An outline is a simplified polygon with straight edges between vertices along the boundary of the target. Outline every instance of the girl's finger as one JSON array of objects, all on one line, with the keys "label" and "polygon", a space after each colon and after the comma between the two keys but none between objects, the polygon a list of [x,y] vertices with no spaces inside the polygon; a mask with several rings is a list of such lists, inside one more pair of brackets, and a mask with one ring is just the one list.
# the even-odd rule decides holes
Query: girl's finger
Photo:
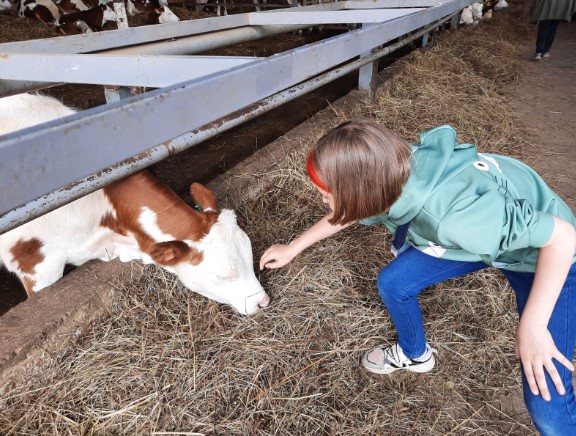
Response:
[{"label": "girl's finger", "polygon": [[563,383],[557,370],[552,360],[545,363],[545,367],[547,371],[555,386],[557,392],[561,395],[565,395],[565,389]]},{"label": "girl's finger", "polygon": [[538,385],[537,385],[532,368],[531,364],[529,363],[525,365],[523,365],[524,372],[530,389],[533,395],[539,395]]},{"label": "girl's finger", "polygon": [[[534,368],[534,375],[535,381],[537,385],[537,389],[545,401],[550,401],[551,398],[548,387],[546,381],[546,379],[544,371],[544,367],[540,364]],[[554,365],[552,363],[552,367],[555,371]],[[550,372],[550,368],[546,368],[549,372]],[[557,376],[557,371],[556,374]]]},{"label": "girl's finger", "polygon": [[564,356],[561,352],[557,350],[556,354],[554,356],[555,359],[569,370],[573,372],[574,370],[574,366],[571,361]]}]

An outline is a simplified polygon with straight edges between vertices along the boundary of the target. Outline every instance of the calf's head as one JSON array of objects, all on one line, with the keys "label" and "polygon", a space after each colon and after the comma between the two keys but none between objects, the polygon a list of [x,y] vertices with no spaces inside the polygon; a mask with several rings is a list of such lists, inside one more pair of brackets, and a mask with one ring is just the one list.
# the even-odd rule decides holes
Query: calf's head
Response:
[{"label": "calf's head", "polygon": [[215,301],[232,306],[240,314],[249,315],[268,305],[270,299],[255,276],[252,251],[250,239],[238,225],[234,211],[225,209],[219,212],[214,193],[202,185],[195,183],[191,186],[190,192],[200,211],[190,210],[192,214],[197,214],[200,220],[202,232],[199,239],[191,236],[190,239],[176,240],[155,243],[149,254],[154,262],[175,273],[187,288]]},{"label": "calf's head", "polygon": [[149,13],[148,20],[149,24],[164,24],[178,22],[180,21],[178,17],[168,7],[162,6],[155,9]]}]

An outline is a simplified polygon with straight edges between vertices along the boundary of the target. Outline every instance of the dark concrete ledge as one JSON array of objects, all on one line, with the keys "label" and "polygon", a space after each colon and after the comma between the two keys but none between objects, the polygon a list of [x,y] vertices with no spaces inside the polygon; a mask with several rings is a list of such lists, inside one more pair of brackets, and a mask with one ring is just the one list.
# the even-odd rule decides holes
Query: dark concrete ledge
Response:
[{"label": "dark concrete ledge", "polygon": [[62,350],[81,331],[80,327],[103,313],[112,302],[116,291],[123,281],[131,280],[139,276],[142,268],[136,265],[122,263],[118,261],[106,262],[92,261],[66,275],[56,283],[29,299],[14,307],[0,318],[0,377],[16,370],[19,364],[29,360],[28,365],[48,351],[52,352]]}]

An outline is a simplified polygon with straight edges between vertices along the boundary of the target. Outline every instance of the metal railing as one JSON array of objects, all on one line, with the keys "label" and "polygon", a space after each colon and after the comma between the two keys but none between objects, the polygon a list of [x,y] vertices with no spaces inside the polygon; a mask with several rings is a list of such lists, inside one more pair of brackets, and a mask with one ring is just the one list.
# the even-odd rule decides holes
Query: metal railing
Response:
[{"label": "metal railing", "polygon": [[[284,12],[278,10],[209,19],[210,25],[203,20],[143,28],[124,29],[79,36],[0,45],[0,91],[25,85],[35,87],[50,85],[40,72],[23,70],[24,59],[43,59],[44,64],[54,66],[65,59],[76,61],[76,71],[93,71],[95,62],[106,62],[109,68],[102,72],[101,80],[91,77],[90,81],[105,85],[117,85],[108,77],[121,62],[115,62],[115,56],[123,55],[123,78],[131,78],[130,86],[143,86],[148,77],[137,68],[141,52],[167,54],[177,46],[177,53],[197,52],[214,38],[217,44],[227,44],[262,33],[288,31],[323,24],[364,24],[362,28],[269,57],[251,60],[241,59],[236,65],[199,76],[196,71],[206,68],[207,59],[197,58],[174,59],[175,65],[187,65],[192,74],[187,81],[180,74],[175,82],[159,88],[0,137],[0,232],[6,231],[187,148],[359,68],[422,36],[456,14],[473,0],[430,1],[400,0],[394,2],[406,7],[384,8],[390,1],[350,1],[303,7]],[[53,83],[66,82],[66,73],[54,67],[49,79]],[[170,70],[159,62],[155,75],[170,81]],[[122,46],[116,32],[121,32],[128,37]],[[76,81],[82,81],[82,74],[76,74]],[[105,45],[115,51],[102,51]],[[408,36],[388,46],[393,40]],[[369,83],[365,76],[360,83]],[[237,32],[233,38],[227,32]]]}]

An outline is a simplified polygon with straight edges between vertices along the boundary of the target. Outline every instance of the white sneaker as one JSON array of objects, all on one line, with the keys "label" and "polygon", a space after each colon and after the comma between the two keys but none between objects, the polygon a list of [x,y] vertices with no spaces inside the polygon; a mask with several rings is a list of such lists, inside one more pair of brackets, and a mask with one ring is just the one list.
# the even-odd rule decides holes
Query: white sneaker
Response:
[{"label": "white sneaker", "polygon": [[431,371],[435,365],[435,360],[434,353],[438,352],[427,344],[425,354],[417,359],[412,359],[406,356],[400,346],[397,344],[389,347],[376,347],[365,353],[362,360],[363,366],[369,371],[378,374],[388,374],[400,369],[404,369],[412,372],[423,373]]},{"label": "white sneaker", "polygon": [[540,53],[536,53],[534,59],[536,61],[538,61],[542,59],[542,54]]}]

